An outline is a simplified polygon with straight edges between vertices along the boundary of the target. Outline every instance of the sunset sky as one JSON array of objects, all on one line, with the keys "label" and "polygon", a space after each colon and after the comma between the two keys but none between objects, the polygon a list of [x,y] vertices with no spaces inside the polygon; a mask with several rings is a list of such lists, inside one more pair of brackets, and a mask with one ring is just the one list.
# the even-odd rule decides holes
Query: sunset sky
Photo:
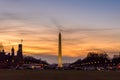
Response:
[{"label": "sunset sky", "polygon": [[41,58],[48,61],[50,63],[56,63],[57,61],[57,55],[58,51],[57,47],[58,31],[60,30],[62,31],[63,51],[63,62],[65,63],[72,62],[78,59],[79,58],[84,58],[87,54],[89,51],[107,52],[109,56],[113,56],[113,53],[117,55],[119,51],[120,53],[120,0],[0,0],[0,44],[3,45],[6,52],[10,52],[11,47],[13,46],[15,47],[15,51],[17,51],[17,45],[19,44],[21,39],[23,39],[23,47],[24,55],[31,55],[38,58]]}]

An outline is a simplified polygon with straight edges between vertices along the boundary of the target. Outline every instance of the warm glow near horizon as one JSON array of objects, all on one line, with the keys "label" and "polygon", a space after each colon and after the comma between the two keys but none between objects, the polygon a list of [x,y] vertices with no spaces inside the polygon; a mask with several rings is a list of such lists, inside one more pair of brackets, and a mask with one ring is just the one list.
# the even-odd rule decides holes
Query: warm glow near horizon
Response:
[{"label": "warm glow near horizon", "polygon": [[[5,33],[0,36],[2,45],[4,46],[5,50],[5,51],[10,52],[12,46],[14,46],[16,51],[17,51],[17,47],[20,42],[21,44],[20,40],[23,39],[23,53],[24,51],[25,55],[34,54],[40,54],[53,55],[57,55],[58,47],[58,41],[57,43],[58,34],[56,33],[52,34],[48,33],[50,34],[45,34],[45,36],[43,35],[44,33],[44,31],[41,35],[39,32],[35,35],[32,34],[34,33],[27,34],[23,34],[19,35],[15,30],[15,32],[11,32]],[[63,38],[62,42],[63,48],[63,56],[75,57],[82,56],[80,57],[84,57],[86,56],[88,52],[92,51],[105,52],[103,51],[110,52],[119,52],[120,48],[119,50],[120,43],[116,41],[117,42],[110,43],[112,42],[108,42],[111,41],[106,39],[100,38],[98,37],[100,36],[93,37],[88,35],[86,39],[85,38],[83,43],[81,40],[83,40],[83,39],[78,37],[79,35],[80,37],[79,32],[71,35],[75,35],[73,39],[67,35],[65,35],[65,33],[62,34]],[[37,32],[37,31],[38,30],[34,31]],[[70,35],[72,34],[68,34]],[[84,37],[83,35],[82,37]],[[108,39],[110,39],[109,37]],[[9,33],[9,36],[8,34]],[[13,34],[14,33],[14,36]],[[20,36],[17,36],[18,35]]]},{"label": "warm glow near horizon", "polygon": [[104,52],[108,53],[109,56],[113,56],[113,53],[117,55],[119,51],[120,53],[120,22],[119,24],[120,18],[120,1],[116,1],[111,0],[107,1],[102,0],[98,1],[92,0],[88,1],[80,0],[35,0],[37,1],[31,0],[1,0],[0,3],[0,42],[3,45],[6,52],[10,52],[12,46],[16,47],[15,48],[15,51],[17,51],[17,46],[20,42],[21,39],[23,39],[23,49],[24,55],[32,55],[37,57],[46,55],[47,57],[44,59],[49,59],[49,56],[54,56],[58,55],[58,31],[61,30],[62,32],[62,40],[63,56],[72,58],[82,58],[86,56],[88,52],[93,51]]}]

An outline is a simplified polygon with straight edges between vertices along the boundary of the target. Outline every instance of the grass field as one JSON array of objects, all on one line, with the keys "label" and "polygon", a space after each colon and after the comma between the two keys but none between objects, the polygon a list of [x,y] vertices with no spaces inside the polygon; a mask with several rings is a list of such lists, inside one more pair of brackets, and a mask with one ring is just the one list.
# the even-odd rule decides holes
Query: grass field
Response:
[{"label": "grass field", "polygon": [[41,71],[37,70],[0,70],[0,80],[120,80],[120,72],[116,71],[85,71],[69,70],[64,71],[54,70],[39,70]]}]

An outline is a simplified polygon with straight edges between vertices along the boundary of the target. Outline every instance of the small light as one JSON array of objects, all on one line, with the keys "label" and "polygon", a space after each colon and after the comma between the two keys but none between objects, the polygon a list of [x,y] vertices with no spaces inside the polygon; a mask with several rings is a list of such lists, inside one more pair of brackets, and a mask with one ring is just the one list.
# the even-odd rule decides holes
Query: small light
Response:
[{"label": "small light", "polygon": [[14,63],[14,60],[12,60],[12,63]]},{"label": "small light", "polygon": [[8,62],[8,59],[5,61]]}]

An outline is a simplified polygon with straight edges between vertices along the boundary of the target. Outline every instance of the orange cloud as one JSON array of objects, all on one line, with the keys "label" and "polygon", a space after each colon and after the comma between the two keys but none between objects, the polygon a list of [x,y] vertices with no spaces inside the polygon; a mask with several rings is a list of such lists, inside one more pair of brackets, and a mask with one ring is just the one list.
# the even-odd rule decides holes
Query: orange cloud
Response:
[{"label": "orange cloud", "polygon": [[[23,39],[23,48],[24,53],[28,54],[42,54],[42,53],[46,54],[57,55],[58,47],[58,41],[57,43],[58,36],[56,28],[52,27],[46,27],[42,25],[38,24],[36,25],[32,25],[27,23],[23,23],[20,21],[7,21],[9,22],[7,25],[5,21],[1,26],[7,26],[5,27],[1,27],[0,37],[2,44],[3,42],[4,47],[7,52],[10,52],[12,45],[14,46],[16,51],[17,51],[17,46],[20,42],[21,39]],[[82,56],[82,57],[86,56],[89,51],[99,51],[101,50],[109,52],[110,51],[119,51],[120,43],[119,44],[120,39],[118,36],[118,31],[114,32],[116,31],[111,32],[111,29],[106,31],[102,29],[92,29],[94,30],[86,29],[71,29],[67,31],[67,27],[66,29],[65,27],[66,31],[65,29],[62,33],[63,56],[68,56],[75,57]],[[104,31],[99,31],[102,30]],[[12,26],[14,27],[11,27]],[[82,30],[84,31],[81,31]]]}]

